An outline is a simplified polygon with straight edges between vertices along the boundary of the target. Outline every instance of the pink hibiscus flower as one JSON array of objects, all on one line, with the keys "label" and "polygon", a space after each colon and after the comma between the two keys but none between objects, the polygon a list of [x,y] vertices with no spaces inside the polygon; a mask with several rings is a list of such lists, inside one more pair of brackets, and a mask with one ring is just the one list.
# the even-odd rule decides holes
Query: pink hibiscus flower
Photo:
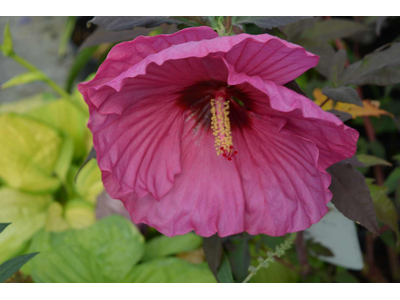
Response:
[{"label": "pink hibiscus flower", "polygon": [[325,170],[330,165],[355,155],[358,132],[344,125],[337,117],[324,111],[307,98],[282,86],[317,64],[318,58],[301,47],[267,34],[253,36],[248,34],[220,37],[209,27],[183,29],[175,34],[150,37],[139,37],[132,41],[121,43],[112,49],[93,80],[78,85],[90,110],[89,127],[92,131],[94,144],[105,187],[111,197],[122,200],[135,223],[146,223],[168,236],[183,234],[193,230],[201,236],[210,236],[216,233],[226,236],[246,231],[253,235],[262,233],[274,236],[302,230],[317,222],[327,211],[326,203],[333,197],[328,187],[332,178]]}]

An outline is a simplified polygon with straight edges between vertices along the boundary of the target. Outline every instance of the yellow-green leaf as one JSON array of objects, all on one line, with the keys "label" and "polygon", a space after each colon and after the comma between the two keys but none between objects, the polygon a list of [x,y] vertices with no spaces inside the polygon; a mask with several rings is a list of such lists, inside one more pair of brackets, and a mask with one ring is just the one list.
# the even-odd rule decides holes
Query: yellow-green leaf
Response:
[{"label": "yellow-green leaf", "polygon": [[59,130],[68,135],[73,139],[74,145],[74,158],[84,158],[89,150],[87,147],[86,139],[90,133],[86,125],[88,120],[86,115],[74,104],[69,101],[61,99],[62,100],[54,101],[44,106],[39,107],[27,112],[27,114],[37,120],[39,120]]},{"label": "yellow-green leaf", "polygon": [[64,219],[63,214],[63,206],[58,202],[53,202],[49,207],[48,209],[46,222],[45,226],[45,230],[47,231],[54,232],[60,232],[69,229],[69,226],[66,220]]},{"label": "yellow-green leaf", "polygon": [[4,29],[3,34],[3,42],[1,50],[2,50],[4,56],[8,56],[13,53],[13,43],[11,34],[9,26],[9,24],[7,23]]},{"label": "yellow-green leaf", "polygon": [[79,229],[87,227],[93,224],[96,219],[94,207],[93,205],[81,199],[75,199],[67,202],[65,210],[65,218],[67,222],[71,228]]},{"label": "yellow-green leaf", "polygon": [[12,223],[0,235],[0,263],[20,253],[25,248],[26,244],[33,235],[45,225],[47,210],[52,200],[51,195],[33,195],[24,193],[8,188],[0,188],[0,223]]},{"label": "yellow-green leaf", "polygon": [[397,212],[395,206],[391,200],[387,195],[387,187],[377,185],[373,184],[371,179],[367,179],[367,183],[370,190],[371,196],[373,200],[376,213],[378,220],[388,225],[396,234],[398,239],[400,238],[398,223],[398,217]]},{"label": "yellow-green leaf", "polygon": [[50,93],[41,93],[30,97],[19,100],[14,102],[0,103],[0,114],[5,113],[11,113],[11,112],[23,114],[33,109],[47,104],[51,101],[53,101],[56,99],[54,95]]},{"label": "yellow-green leaf", "polygon": [[58,188],[60,183],[53,173],[55,165],[57,161],[62,140],[58,133],[51,128],[39,122],[20,116],[12,114],[0,115],[0,177],[8,186],[25,191],[32,192],[51,192]]},{"label": "yellow-green leaf", "polygon": [[103,191],[104,187],[101,178],[101,172],[97,164],[97,160],[92,159],[86,163],[86,164],[81,170],[78,175],[76,179],[76,189],[79,195],[84,199],[92,203],[95,203],[97,196]]},{"label": "yellow-green leaf", "polygon": [[30,71],[32,72],[28,72],[17,75],[10,79],[8,81],[1,85],[1,88],[4,89],[11,87],[29,83],[42,80],[46,77],[39,71]]},{"label": "yellow-green leaf", "polygon": [[392,166],[392,164],[383,159],[380,158],[372,155],[360,154],[358,156],[357,154],[357,159],[361,162],[365,164],[367,167],[372,166],[381,165]]}]

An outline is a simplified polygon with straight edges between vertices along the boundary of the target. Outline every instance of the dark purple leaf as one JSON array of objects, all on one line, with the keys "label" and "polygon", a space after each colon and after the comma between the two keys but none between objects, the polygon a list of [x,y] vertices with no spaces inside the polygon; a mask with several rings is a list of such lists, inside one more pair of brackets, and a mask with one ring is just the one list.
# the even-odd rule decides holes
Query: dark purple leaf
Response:
[{"label": "dark purple leaf", "polygon": [[302,96],[308,97],[305,92],[301,89],[295,80],[293,80],[289,82],[284,85],[286,87],[294,91],[299,94],[304,95]]},{"label": "dark purple leaf", "polygon": [[222,255],[223,251],[222,240],[217,234],[213,235],[213,236],[206,238],[203,239],[203,248],[209,268],[213,273],[216,279],[219,281],[218,276],[218,270],[221,264]]},{"label": "dark purple leaf", "polygon": [[331,186],[329,187],[333,195],[332,202],[339,211],[348,218],[362,225],[372,232],[377,233],[378,231],[378,226],[374,206],[367,183],[366,184],[365,177],[348,161],[343,161],[330,166],[327,170],[332,178]]},{"label": "dark purple leaf", "polygon": [[124,17],[118,16],[99,16],[94,18],[88,23],[92,23],[111,31],[118,31],[131,30],[137,27],[144,27],[149,28],[156,27],[164,23],[176,23],[176,21],[172,20],[167,16],[122,16]]},{"label": "dark purple leaf", "polygon": [[244,233],[243,234],[231,236],[224,239],[223,246],[227,255],[229,259],[233,275],[237,282],[241,282],[247,277],[251,256],[250,258],[249,241],[249,235]]},{"label": "dark purple leaf", "polygon": [[233,24],[238,24],[251,23],[257,25],[258,27],[270,29],[277,27],[282,26],[299,21],[305,19],[309,19],[313,17],[307,16],[241,16],[239,17],[233,17]]},{"label": "dark purple leaf", "polygon": [[330,74],[330,80],[332,81],[334,85],[338,85],[344,72],[346,62],[347,58],[347,53],[345,49],[340,49],[340,50],[336,52],[334,56],[333,56],[331,69]]},{"label": "dark purple leaf", "polygon": [[346,112],[341,111],[334,109],[329,110],[327,111],[333,114],[338,117],[338,118],[344,122],[348,121],[348,120],[352,119],[352,115]]},{"label": "dark purple leaf", "polygon": [[335,88],[325,87],[322,91],[324,95],[325,95],[332,100],[341,102],[354,104],[363,107],[363,104],[356,90],[350,87],[341,87]]}]

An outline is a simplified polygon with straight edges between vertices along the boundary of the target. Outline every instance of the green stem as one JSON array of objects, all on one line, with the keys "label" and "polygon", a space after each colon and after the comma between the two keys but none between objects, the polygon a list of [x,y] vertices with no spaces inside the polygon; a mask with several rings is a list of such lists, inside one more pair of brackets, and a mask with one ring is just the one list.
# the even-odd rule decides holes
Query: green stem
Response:
[{"label": "green stem", "polygon": [[259,270],[264,267],[264,268],[268,268],[269,263],[273,263],[275,261],[275,257],[281,257],[293,244],[295,240],[297,235],[296,233],[293,233],[289,235],[289,236],[281,245],[277,246],[274,252],[267,252],[267,256],[269,256],[265,259],[261,258],[259,258],[259,265],[256,267],[251,266],[249,269],[250,273],[249,274],[242,283],[248,283],[251,279],[252,277],[256,275]]},{"label": "green stem", "polygon": [[58,94],[62,97],[66,99],[70,99],[70,96],[65,90],[52,80],[35,66],[16,54],[17,53],[13,52],[8,56],[11,58],[22,66],[26,68],[28,70],[32,72],[36,72],[40,73],[43,77],[42,81],[43,81],[47,84]]}]

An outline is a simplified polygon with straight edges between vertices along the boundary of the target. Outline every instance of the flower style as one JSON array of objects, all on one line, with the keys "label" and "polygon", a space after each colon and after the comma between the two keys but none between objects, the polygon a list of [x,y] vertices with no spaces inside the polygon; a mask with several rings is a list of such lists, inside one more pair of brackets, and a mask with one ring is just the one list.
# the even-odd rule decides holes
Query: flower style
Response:
[{"label": "flower style", "polygon": [[332,179],[325,169],[331,165],[355,154],[358,132],[346,126],[336,116],[324,111],[309,99],[283,86],[318,63],[318,58],[301,47],[267,34],[257,35],[240,34],[235,36],[219,37],[210,27],[196,27],[182,30],[174,34],[149,37],[139,37],[132,41],[120,43],[112,49],[93,80],[79,85],[79,89],[89,107],[90,113],[89,127],[92,131],[94,144],[105,187],[111,197],[122,200],[135,223],[146,223],[168,236],[183,234],[193,230],[201,236],[210,236],[217,233],[222,237],[246,231],[253,235],[262,233],[274,236],[302,230],[317,222],[327,211],[326,203],[333,197],[328,188]]}]

